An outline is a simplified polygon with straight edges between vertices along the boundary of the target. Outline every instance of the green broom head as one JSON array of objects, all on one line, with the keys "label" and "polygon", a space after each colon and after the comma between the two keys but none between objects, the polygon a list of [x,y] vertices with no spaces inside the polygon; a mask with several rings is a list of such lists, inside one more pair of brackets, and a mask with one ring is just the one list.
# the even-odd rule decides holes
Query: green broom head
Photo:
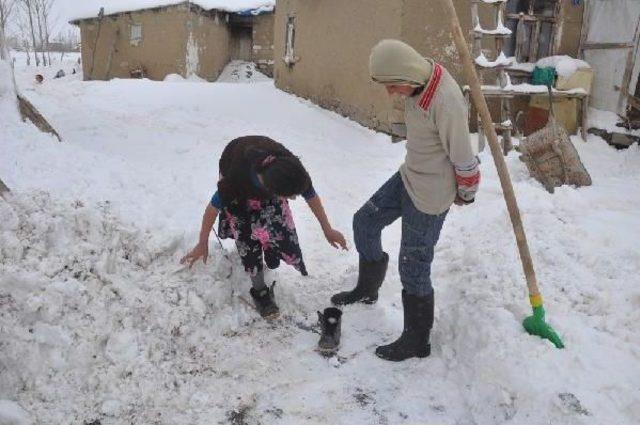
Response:
[{"label": "green broom head", "polygon": [[549,324],[545,323],[545,311],[542,304],[542,299],[540,295],[530,296],[530,299],[533,311],[533,315],[524,319],[523,325],[527,333],[541,337],[550,341],[558,348],[564,348],[564,344],[558,335]]}]

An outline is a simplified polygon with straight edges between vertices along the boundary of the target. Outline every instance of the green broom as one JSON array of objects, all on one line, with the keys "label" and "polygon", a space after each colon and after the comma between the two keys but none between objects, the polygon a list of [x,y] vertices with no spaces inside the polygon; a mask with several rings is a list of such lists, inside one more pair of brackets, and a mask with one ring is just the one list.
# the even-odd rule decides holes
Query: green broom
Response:
[{"label": "green broom", "polygon": [[526,318],[523,322],[523,326],[528,333],[549,340],[558,348],[564,348],[564,344],[558,335],[545,320],[545,311],[543,307],[542,297],[538,288],[537,281],[522,222],[514,191],[493,124],[489,110],[482,92],[480,82],[476,73],[452,0],[441,0],[445,12],[450,18],[454,41],[461,57],[467,79],[469,83],[474,104],[481,117],[482,124],[488,140],[494,162],[497,169],[505,199],[514,231],[527,283],[530,301],[533,311],[533,315]]}]

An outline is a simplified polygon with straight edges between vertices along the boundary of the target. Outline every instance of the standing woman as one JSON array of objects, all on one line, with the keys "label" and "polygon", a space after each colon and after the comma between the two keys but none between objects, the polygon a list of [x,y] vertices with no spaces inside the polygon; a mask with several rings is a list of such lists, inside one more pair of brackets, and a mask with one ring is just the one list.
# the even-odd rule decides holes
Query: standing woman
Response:
[{"label": "standing woman", "polygon": [[219,214],[219,237],[234,239],[243,265],[252,282],[250,293],[261,316],[268,319],[277,316],[279,311],[274,299],[273,288],[266,286],[264,276],[264,262],[270,270],[277,268],[282,260],[306,276],[307,272],[302,256],[295,225],[288,201],[302,195],[320,224],[326,239],[333,247],[347,249],[343,234],[331,227],[319,197],[315,191],[308,173],[298,158],[281,144],[265,136],[245,136],[233,140],[225,147],[219,162],[220,177],[218,189],[205,209],[198,244],[180,261],[191,266],[201,258],[205,264],[208,256],[208,239],[212,228]]}]

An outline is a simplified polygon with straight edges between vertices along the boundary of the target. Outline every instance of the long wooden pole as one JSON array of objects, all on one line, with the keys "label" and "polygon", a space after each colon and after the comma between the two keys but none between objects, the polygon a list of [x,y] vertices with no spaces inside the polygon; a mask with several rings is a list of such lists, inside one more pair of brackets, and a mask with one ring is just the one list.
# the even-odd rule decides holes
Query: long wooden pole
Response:
[{"label": "long wooden pole", "polygon": [[104,16],[104,7],[101,7],[99,12],[98,19],[98,29],[97,27],[96,35],[94,40],[93,49],[91,53],[91,62],[88,75],[85,79],[89,80],[93,80],[93,76],[95,61],[95,56],[97,48]]},{"label": "long wooden pole", "polygon": [[489,145],[499,177],[515,235],[522,265],[526,279],[530,298],[533,304],[542,302],[532,261],[519,209],[507,167],[499,144],[498,139],[486,101],[482,93],[481,86],[455,9],[452,0],[441,0],[445,12],[451,23],[455,43],[463,65],[466,78],[470,87],[473,101],[481,119],[484,132],[488,139]]}]

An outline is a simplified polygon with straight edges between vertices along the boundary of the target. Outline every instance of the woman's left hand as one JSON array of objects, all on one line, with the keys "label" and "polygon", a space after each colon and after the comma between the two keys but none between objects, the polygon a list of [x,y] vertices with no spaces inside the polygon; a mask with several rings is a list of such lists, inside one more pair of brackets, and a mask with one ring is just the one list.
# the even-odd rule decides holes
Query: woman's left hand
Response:
[{"label": "woman's left hand", "polygon": [[348,250],[347,246],[346,241],[342,233],[332,228],[331,228],[323,232],[328,242],[335,248],[341,248],[344,250]]}]

